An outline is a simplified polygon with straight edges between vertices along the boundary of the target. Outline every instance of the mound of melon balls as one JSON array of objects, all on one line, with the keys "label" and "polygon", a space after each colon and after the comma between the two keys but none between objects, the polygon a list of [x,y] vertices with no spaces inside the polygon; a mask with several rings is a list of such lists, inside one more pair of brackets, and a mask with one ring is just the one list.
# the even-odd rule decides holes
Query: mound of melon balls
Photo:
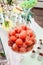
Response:
[{"label": "mound of melon balls", "polygon": [[10,33],[9,31],[8,38],[8,44],[11,49],[15,52],[23,53],[28,52],[32,50],[34,45],[36,42],[36,36],[31,28],[28,27],[24,25],[20,26],[22,27],[15,27]]}]

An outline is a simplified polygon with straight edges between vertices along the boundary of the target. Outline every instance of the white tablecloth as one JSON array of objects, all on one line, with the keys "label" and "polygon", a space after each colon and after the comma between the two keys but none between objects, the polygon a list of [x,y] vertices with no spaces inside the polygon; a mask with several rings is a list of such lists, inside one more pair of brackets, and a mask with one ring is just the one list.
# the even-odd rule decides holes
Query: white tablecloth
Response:
[{"label": "white tablecloth", "polygon": [[[7,58],[9,60],[10,64],[11,65],[40,65],[40,64],[37,60],[37,58],[35,61],[33,60],[30,58],[29,60],[30,54],[31,52],[28,53],[23,56],[25,56],[25,60],[20,64],[20,58],[23,59],[21,54],[19,54],[12,52],[12,50],[8,47],[7,43],[8,45],[8,39],[7,32],[4,31],[1,27],[0,25],[0,35],[2,39],[3,44]],[[31,18],[31,27],[34,31],[36,34],[36,36],[37,40],[41,38],[42,40],[43,38],[43,28],[42,28],[35,22],[33,18]],[[28,62],[26,59],[28,58],[29,61],[32,61],[30,62]],[[35,62],[31,63],[33,61]],[[25,61],[26,61],[26,62],[25,63]]]}]

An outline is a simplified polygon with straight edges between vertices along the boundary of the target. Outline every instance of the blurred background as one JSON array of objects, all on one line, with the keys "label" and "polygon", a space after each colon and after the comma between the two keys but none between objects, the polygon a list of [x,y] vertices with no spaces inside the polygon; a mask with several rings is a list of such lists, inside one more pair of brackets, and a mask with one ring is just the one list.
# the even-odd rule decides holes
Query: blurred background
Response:
[{"label": "blurred background", "polygon": [[[38,2],[36,6],[31,10],[34,14],[34,17],[37,23],[42,27],[43,27],[43,0],[38,0]],[[12,0],[12,2],[16,4],[16,5],[20,3],[22,3],[20,2],[25,0]],[[0,3],[4,2],[2,3],[7,3],[7,0],[0,0]]]},{"label": "blurred background", "polygon": [[34,12],[34,17],[36,21],[39,25],[43,27],[43,0],[38,0],[38,2],[35,8],[32,9],[32,12]]}]

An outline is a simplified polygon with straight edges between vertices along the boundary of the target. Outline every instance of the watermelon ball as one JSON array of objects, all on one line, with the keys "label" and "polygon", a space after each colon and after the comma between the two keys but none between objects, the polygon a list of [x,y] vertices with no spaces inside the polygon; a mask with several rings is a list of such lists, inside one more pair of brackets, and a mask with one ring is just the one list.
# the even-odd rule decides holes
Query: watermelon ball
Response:
[{"label": "watermelon ball", "polygon": [[23,43],[22,39],[17,39],[16,42],[17,46],[20,47],[24,44]]},{"label": "watermelon ball", "polygon": [[25,30],[29,29],[26,27],[28,26],[23,25],[22,24],[22,29]]},{"label": "watermelon ball", "polygon": [[22,31],[19,36],[22,40],[26,38],[26,31]]},{"label": "watermelon ball", "polygon": [[18,46],[15,44],[13,44],[12,49],[13,51],[17,51],[18,53]]},{"label": "watermelon ball", "polygon": [[9,39],[14,42],[15,42],[17,38],[15,36],[11,36]]},{"label": "watermelon ball", "polygon": [[21,46],[20,51],[21,53],[25,53],[26,52],[26,48],[22,47]]},{"label": "watermelon ball", "polygon": [[31,46],[33,43],[33,41],[26,39],[26,44],[27,46]]}]

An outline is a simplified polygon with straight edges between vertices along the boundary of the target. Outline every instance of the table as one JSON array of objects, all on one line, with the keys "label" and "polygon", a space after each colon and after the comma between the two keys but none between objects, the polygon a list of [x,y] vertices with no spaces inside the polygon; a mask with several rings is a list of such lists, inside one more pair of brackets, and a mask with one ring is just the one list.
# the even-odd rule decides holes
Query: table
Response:
[{"label": "table", "polygon": [[[7,65],[29,65],[27,64],[32,65],[41,65],[41,62],[37,61],[37,58],[33,59],[30,58],[30,56],[31,52],[30,52],[22,56],[21,54],[19,54],[12,52],[12,51],[8,46],[8,36],[6,31],[1,28],[1,25],[0,28],[0,36],[1,36],[4,48],[8,61],[9,59],[10,64],[8,63]],[[31,22],[30,27],[33,29],[36,35],[37,40],[41,39],[39,38],[43,39],[43,28],[42,28],[35,22],[34,18],[31,18],[30,16]],[[21,60],[22,58],[23,62],[20,63],[20,58]],[[24,56],[25,57],[24,61],[23,58],[22,57]],[[27,60],[27,58],[28,58],[28,59]],[[34,60],[35,60],[35,61],[34,62]],[[31,61],[31,62],[30,63],[30,61]]]}]

